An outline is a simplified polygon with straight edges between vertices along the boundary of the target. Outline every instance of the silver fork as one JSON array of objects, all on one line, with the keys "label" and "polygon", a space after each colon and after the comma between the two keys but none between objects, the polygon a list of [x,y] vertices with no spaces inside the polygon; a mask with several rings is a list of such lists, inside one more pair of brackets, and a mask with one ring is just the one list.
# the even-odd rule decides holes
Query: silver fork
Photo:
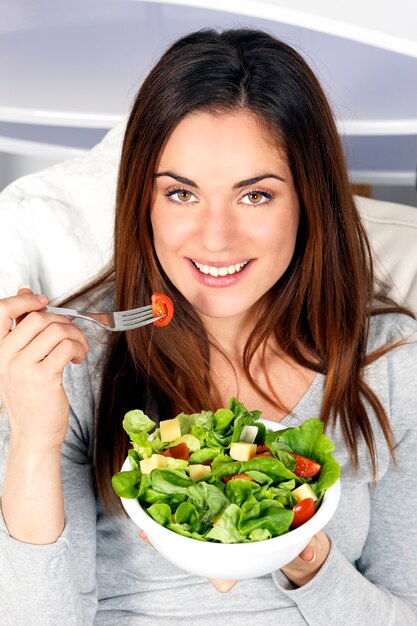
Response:
[{"label": "silver fork", "polygon": [[66,316],[72,318],[78,318],[87,320],[97,324],[108,331],[125,331],[137,328],[154,322],[165,316],[155,317],[152,312],[152,306],[149,305],[130,310],[115,312],[99,312],[79,311],[72,309],[48,306],[45,308],[46,312]]}]

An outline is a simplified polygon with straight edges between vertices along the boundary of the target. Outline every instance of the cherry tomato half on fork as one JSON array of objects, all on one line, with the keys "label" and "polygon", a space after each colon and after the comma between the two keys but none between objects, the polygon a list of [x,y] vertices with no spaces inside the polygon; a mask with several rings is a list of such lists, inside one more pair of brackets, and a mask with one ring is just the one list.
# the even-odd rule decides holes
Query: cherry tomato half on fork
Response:
[{"label": "cherry tomato half on fork", "polygon": [[152,323],[156,326],[165,326],[169,324],[174,314],[174,306],[172,300],[167,296],[163,294],[159,293],[152,294],[151,302],[153,315],[156,317],[165,316],[160,319]]}]

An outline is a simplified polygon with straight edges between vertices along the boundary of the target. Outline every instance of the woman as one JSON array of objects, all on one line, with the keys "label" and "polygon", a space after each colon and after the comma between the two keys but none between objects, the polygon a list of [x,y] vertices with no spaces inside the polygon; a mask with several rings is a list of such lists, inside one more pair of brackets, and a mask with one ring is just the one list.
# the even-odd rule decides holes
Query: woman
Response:
[{"label": "woman", "polygon": [[[24,290],[0,302],[0,392],[9,416],[10,434],[3,490],[0,581],[5,590],[6,624],[78,624],[240,624],[255,619],[264,624],[362,624],[367,620],[394,626],[417,623],[415,491],[412,456],[417,444],[417,408],[414,391],[417,372],[416,323],[406,311],[377,299],[368,244],[351,196],[343,156],[330,108],[314,75],[295,51],[263,32],[233,29],[219,34],[211,30],[194,33],[178,41],[162,57],[141,87],[128,120],[118,182],[114,267],[77,304],[104,310],[130,309],[148,302],[154,291],[166,293],[175,301],[175,317],[167,328],[143,328],[113,337],[42,312],[46,299]],[[119,470],[130,445],[120,425],[125,411],[140,407],[154,419],[226,405],[232,395],[271,420],[294,426],[315,415],[326,423],[342,469],[342,498],[333,520],[292,563],[269,576],[237,582],[205,581],[174,568],[138,537],[134,525],[122,515],[109,479]]]}]

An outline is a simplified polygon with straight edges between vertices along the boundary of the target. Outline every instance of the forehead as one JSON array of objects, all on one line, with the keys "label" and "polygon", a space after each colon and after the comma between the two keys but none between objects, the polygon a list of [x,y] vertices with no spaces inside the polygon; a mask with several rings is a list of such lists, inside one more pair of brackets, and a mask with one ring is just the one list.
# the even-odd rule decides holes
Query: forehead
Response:
[{"label": "forehead", "polygon": [[170,135],[163,148],[159,157],[158,168],[169,169],[174,168],[179,171],[184,167],[190,175],[190,168],[197,171],[206,168],[216,171],[225,171],[247,173],[252,176],[255,171],[270,170],[273,166],[287,169],[287,159],[283,150],[255,115],[242,111],[234,113],[215,114],[208,112],[196,112],[188,115],[179,122]]}]

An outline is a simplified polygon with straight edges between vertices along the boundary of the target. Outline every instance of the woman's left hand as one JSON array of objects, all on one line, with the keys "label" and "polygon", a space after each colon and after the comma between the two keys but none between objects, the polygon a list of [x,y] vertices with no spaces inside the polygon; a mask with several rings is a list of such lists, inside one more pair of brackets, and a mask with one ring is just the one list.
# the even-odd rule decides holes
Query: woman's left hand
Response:
[{"label": "woman's left hand", "polygon": [[[321,568],[329,553],[330,547],[330,542],[326,534],[321,530],[317,535],[314,536],[304,550],[292,561],[284,567],[280,569],[292,583],[299,587],[303,586],[311,580]],[[234,580],[210,579],[211,584],[215,587],[217,591],[225,593],[230,591],[238,581]]]},{"label": "woman's left hand", "polygon": [[314,536],[306,547],[295,559],[281,569],[281,570],[290,581],[298,587],[303,586],[313,579],[324,563],[330,551],[330,542],[326,534],[322,530]]}]

